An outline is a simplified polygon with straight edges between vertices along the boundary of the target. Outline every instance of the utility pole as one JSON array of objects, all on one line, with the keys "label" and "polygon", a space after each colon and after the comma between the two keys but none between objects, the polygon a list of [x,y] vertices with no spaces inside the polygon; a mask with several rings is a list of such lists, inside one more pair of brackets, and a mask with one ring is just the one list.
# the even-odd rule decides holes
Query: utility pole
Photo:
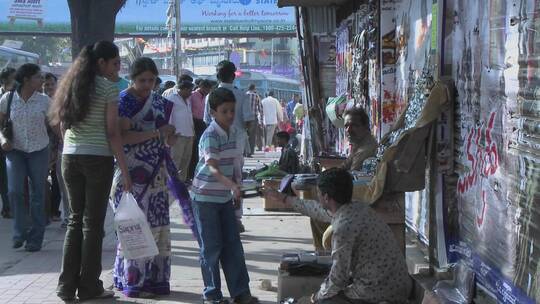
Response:
[{"label": "utility pole", "polygon": [[274,40],[275,39],[271,38],[271,63],[270,61],[271,67],[271,74],[275,73],[274,72]]},{"label": "utility pole", "polygon": [[176,71],[177,83],[179,83],[179,79],[181,75],[182,71],[182,55],[181,32],[181,11],[180,0],[175,0],[175,12],[176,16],[175,37],[175,51],[176,67]]},{"label": "utility pole", "polygon": [[174,59],[175,57],[175,52],[174,31],[175,25],[172,23],[175,19],[175,6],[173,1],[169,1],[169,5],[167,11],[166,28],[167,26],[167,49],[171,49],[170,52],[167,50],[167,54],[171,55],[166,59],[167,64],[167,68],[170,69],[170,73],[174,75],[175,74],[176,64]]}]

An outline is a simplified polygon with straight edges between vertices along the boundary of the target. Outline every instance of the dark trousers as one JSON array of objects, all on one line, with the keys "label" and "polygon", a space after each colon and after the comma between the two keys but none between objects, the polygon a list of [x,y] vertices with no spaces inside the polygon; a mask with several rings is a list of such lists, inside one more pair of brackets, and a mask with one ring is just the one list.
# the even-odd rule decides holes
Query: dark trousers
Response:
[{"label": "dark trousers", "polygon": [[8,197],[8,184],[7,180],[6,159],[4,153],[0,148],[0,195],[2,202],[2,212],[8,212],[11,210]]},{"label": "dark trousers", "polygon": [[249,122],[248,129],[247,129],[250,153],[248,154],[250,155],[254,154],[256,143],[256,139],[258,124],[256,120]]},{"label": "dark trousers", "polygon": [[194,118],[193,120],[194,124],[195,138],[194,139],[193,150],[189,168],[188,172],[188,176],[189,180],[194,178],[196,166],[199,160],[199,154],[198,147],[200,139],[206,128],[207,127],[204,121],[199,119]]},{"label": "dark trousers", "polygon": [[51,202],[50,205],[50,216],[55,216],[59,217],[61,214],[59,209],[61,200],[61,197],[60,188],[56,172],[55,166],[52,167],[54,168],[50,170],[51,181],[50,190],[51,188],[50,197]]},{"label": "dark trousers", "polygon": [[263,151],[265,144],[265,135],[264,126],[261,124],[257,123],[255,135],[255,143],[259,150]]},{"label": "dark trousers", "polygon": [[99,278],[102,270],[101,260],[102,254],[102,242],[104,235],[104,224],[108,203],[108,198],[111,187],[113,175],[113,157],[86,155],[63,155],[62,162],[63,177],[67,189],[70,213],[68,226],[65,238],[61,272],[57,290],[59,297],[73,297],[77,289],[79,298],[86,299],[99,295],[104,291],[102,282]]}]

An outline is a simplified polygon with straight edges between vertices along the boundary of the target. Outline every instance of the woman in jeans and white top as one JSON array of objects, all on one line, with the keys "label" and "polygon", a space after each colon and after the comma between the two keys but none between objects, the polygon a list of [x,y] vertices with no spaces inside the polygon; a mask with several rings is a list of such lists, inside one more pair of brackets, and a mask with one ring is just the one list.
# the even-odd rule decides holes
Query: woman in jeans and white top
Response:
[{"label": "woman in jeans and white top", "polygon": [[61,273],[56,294],[64,301],[74,301],[76,292],[80,300],[113,297],[115,292],[104,290],[103,283],[99,279],[102,269],[101,264],[102,242],[104,235],[104,223],[113,176],[114,156],[123,174],[124,191],[131,191],[131,182],[127,169],[118,123],[118,105],[119,93],[116,84],[107,79],[117,79],[120,66],[119,50],[112,42],[102,41],[83,49],[61,82],[50,112],[51,124],[59,126],[63,133],[64,142],[62,162],[62,173],[68,193],[70,212],[68,227],[65,238]]},{"label": "woman in jeans and white top", "polygon": [[[6,154],[6,160],[8,179],[8,196],[14,211],[14,223],[13,248],[21,248],[26,241],[26,251],[39,251],[42,245],[46,222],[46,218],[44,210],[44,200],[45,184],[48,172],[48,150],[49,138],[47,134],[47,113],[49,105],[49,98],[39,92],[43,82],[41,71],[39,66],[35,64],[25,64],[18,68],[15,78],[20,85],[13,95],[9,117],[7,115],[9,94],[4,94],[0,101],[0,125],[5,119],[12,118],[13,139],[9,140],[2,134],[0,140],[2,149]],[[30,213],[24,203],[24,185],[28,176],[31,182],[29,206]],[[30,228],[27,220],[28,212],[31,216]]]}]

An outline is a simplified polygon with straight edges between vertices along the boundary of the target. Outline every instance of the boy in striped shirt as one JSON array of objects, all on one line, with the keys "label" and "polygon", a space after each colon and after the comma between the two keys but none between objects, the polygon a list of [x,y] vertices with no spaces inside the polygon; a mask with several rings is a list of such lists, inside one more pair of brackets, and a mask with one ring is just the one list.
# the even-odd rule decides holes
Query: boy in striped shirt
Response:
[{"label": "boy in striped shirt", "polygon": [[221,263],[233,303],[249,304],[258,303],[257,298],[251,296],[249,285],[249,279],[235,214],[235,204],[241,201],[241,192],[237,182],[241,182],[241,172],[240,163],[243,151],[237,148],[236,137],[236,129],[232,126],[235,114],[235,97],[232,91],[225,88],[218,88],[209,94],[208,99],[211,114],[214,118],[201,137],[199,144],[199,155],[200,159],[196,169],[193,184],[193,206],[195,218],[200,237],[200,260],[203,279],[205,286],[203,293],[204,303],[213,304],[230,303],[222,297],[219,264]]}]

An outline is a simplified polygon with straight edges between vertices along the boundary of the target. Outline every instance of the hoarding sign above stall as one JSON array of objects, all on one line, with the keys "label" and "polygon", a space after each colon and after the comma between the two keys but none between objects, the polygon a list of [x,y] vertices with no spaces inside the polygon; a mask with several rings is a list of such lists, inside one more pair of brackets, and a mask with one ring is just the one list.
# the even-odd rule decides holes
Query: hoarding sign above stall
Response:
[{"label": "hoarding sign above stall", "polygon": [[[181,27],[183,35],[202,35],[209,34],[216,35],[243,34],[247,35],[268,34],[288,34],[292,35],[296,33],[294,8],[277,8],[277,0],[181,0]],[[0,2],[0,32],[7,33],[30,33],[67,34],[71,32],[69,7],[66,0],[8,0]],[[116,34],[123,35],[165,35],[167,31],[166,23],[169,0],[128,0],[117,16],[116,23]]]}]

